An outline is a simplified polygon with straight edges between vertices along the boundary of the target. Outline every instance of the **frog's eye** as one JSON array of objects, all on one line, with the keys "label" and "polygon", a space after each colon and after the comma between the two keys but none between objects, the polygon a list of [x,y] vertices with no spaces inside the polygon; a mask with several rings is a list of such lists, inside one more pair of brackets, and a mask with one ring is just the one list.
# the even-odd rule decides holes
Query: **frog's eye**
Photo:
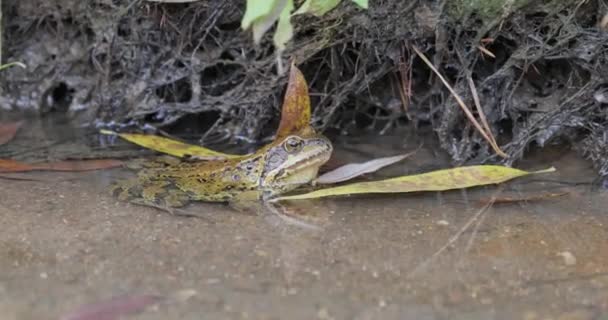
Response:
[{"label": "frog's eye", "polygon": [[296,137],[290,137],[285,141],[284,146],[285,150],[289,153],[297,152],[298,151],[302,148],[303,142],[302,140]]}]

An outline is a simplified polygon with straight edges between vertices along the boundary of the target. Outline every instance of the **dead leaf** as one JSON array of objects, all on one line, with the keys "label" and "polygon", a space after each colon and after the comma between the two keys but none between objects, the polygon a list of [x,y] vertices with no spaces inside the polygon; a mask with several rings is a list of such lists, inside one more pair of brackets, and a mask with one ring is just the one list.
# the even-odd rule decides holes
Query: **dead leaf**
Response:
[{"label": "dead leaf", "polygon": [[163,297],[152,295],[126,295],[115,297],[109,300],[98,302],[83,306],[61,318],[63,320],[116,320],[126,315],[138,313],[144,311],[146,307],[156,304],[163,300]]},{"label": "dead leaf", "polygon": [[387,193],[400,193],[426,191],[441,191],[466,188],[485,185],[501,183],[515,178],[531,174],[545,173],[556,171],[553,167],[545,170],[530,172],[502,166],[492,165],[483,165],[479,166],[471,166],[440,170],[422,174],[405,176],[382,180],[349,184],[342,186],[321,189],[307,193],[280,197],[272,201],[307,199],[341,195],[356,194]]},{"label": "dead leaf", "polygon": [[306,81],[302,73],[295,65],[296,64],[292,62],[288,84],[283,103],[279,127],[276,134],[277,138],[288,136],[288,135],[302,130],[310,125],[311,113],[310,100]]},{"label": "dead leaf", "polygon": [[22,121],[18,121],[16,122],[4,123],[0,123],[0,145],[2,145],[12,140],[21,126],[23,122]]},{"label": "dead leaf", "polygon": [[92,160],[70,160],[54,162],[29,164],[7,159],[0,159],[0,172],[6,173],[7,172],[47,171],[70,171],[74,172],[81,171],[89,171],[94,170],[107,169],[122,166],[123,162],[119,160],[108,159]]},{"label": "dead leaf", "polygon": [[107,130],[100,130],[100,134],[111,135],[117,135],[122,138],[133,143],[144,147],[153,150],[163,153],[182,158],[188,157],[200,160],[213,160],[233,158],[238,158],[243,156],[223,153],[202,147],[188,144],[178,141],[154,135],[138,134],[118,133]]},{"label": "dead leaf", "polygon": [[388,157],[379,158],[361,163],[353,163],[345,165],[331,171],[325,173],[317,178],[313,183],[322,184],[329,184],[341,182],[349,180],[367,173],[371,173],[402,160],[412,155],[415,151],[406,154]]}]

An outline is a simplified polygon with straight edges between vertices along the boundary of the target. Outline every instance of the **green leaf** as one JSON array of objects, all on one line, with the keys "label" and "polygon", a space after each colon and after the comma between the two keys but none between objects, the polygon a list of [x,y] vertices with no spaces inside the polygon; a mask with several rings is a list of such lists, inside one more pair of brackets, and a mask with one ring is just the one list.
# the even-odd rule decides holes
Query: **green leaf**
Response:
[{"label": "green leaf", "polygon": [[294,14],[294,15],[308,13],[312,14],[318,17],[323,15],[328,12],[334,8],[339,4],[341,0],[306,0]]},{"label": "green leaf", "polygon": [[368,0],[351,0],[355,3],[361,7],[365,9],[368,9]]},{"label": "green leaf", "polygon": [[440,170],[416,175],[404,176],[383,180],[349,184],[341,186],[321,189],[307,193],[289,196],[285,196],[274,199],[273,201],[318,198],[332,196],[353,194],[380,193],[400,193],[426,191],[441,191],[466,188],[485,185],[501,183],[515,178],[531,174],[545,173],[556,171],[553,167],[548,169],[534,172],[529,172],[502,166],[492,165],[483,165],[479,166],[471,166]]},{"label": "green leaf", "polygon": [[290,20],[291,16],[291,11],[294,9],[293,0],[288,0],[280,14],[276,30],[273,38],[275,47],[280,51],[284,50],[287,42],[293,37],[293,27]]},{"label": "green leaf", "polygon": [[242,28],[247,29],[251,26],[253,33],[254,43],[259,44],[264,34],[272,27],[282,14],[284,10],[292,0],[272,0],[268,1],[264,0],[247,0],[247,7],[245,15],[242,21]]},{"label": "green leaf", "polygon": [[111,135],[117,135],[126,140],[149,149],[181,158],[186,157],[191,157],[202,160],[212,160],[234,158],[243,157],[238,155],[227,154],[215,151],[202,147],[188,144],[178,141],[154,135],[118,133],[107,130],[100,130],[100,134]]},{"label": "green leaf", "polygon": [[247,0],[246,6],[246,10],[241,23],[241,27],[246,30],[250,27],[253,22],[264,17],[268,15],[272,12],[274,7],[277,0]]}]

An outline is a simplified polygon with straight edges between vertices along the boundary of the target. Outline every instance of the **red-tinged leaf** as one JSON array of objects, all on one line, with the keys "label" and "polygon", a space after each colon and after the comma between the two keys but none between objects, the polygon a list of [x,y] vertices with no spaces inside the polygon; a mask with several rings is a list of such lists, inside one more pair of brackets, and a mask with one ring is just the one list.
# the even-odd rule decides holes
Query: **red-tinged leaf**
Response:
[{"label": "red-tinged leaf", "polygon": [[159,296],[151,295],[126,295],[116,297],[109,300],[85,305],[72,312],[69,313],[61,318],[63,320],[116,320],[126,315],[142,312],[147,307],[159,303],[163,298]]},{"label": "red-tinged leaf", "polygon": [[70,160],[54,162],[29,164],[7,159],[0,159],[0,172],[16,172],[39,171],[70,171],[74,172],[81,171],[89,171],[94,170],[107,169],[122,166],[123,162],[119,160],[108,159],[94,160]]},{"label": "red-tinged leaf", "polygon": [[282,108],[281,119],[277,133],[277,139],[299,131],[309,126],[311,117],[311,110],[307,84],[303,75],[293,62],[290,71],[289,80]]},{"label": "red-tinged leaf", "polygon": [[22,172],[35,170],[35,167],[31,166],[31,165],[12,160],[8,159],[0,159],[0,172]]},{"label": "red-tinged leaf", "polygon": [[22,121],[16,121],[18,122],[4,123],[0,123],[0,145],[2,145],[8,142],[13,139],[18,130],[21,126],[22,125]]}]

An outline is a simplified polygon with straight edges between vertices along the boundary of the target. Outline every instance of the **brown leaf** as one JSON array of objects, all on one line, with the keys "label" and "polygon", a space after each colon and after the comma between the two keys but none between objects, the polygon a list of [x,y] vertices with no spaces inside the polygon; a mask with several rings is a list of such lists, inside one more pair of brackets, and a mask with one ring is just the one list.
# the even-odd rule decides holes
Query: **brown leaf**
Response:
[{"label": "brown leaf", "polygon": [[109,300],[98,302],[83,306],[61,318],[63,320],[116,320],[125,315],[138,313],[143,311],[147,307],[161,301],[163,297],[152,295],[127,295],[115,297]]},{"label": "brown leaf", "polygon": [[16,172],[39,171],[87,171],[112,168],[122,166],[123,162],[119,160],[108,159],[92,160],[70,160],[54,162],[29,164],[7,159],[0,159],[0,172]]},{"label": "brown leaf", "polygon": [[292,62],[290,73],[289,80],[283,103],[281,119],[277,133],[277,138],[284,137],[292,133],[298,132],[303,129],[309,126],[311,115],[311,111],[310,102],[306,80],[300,70]]},{"label": "brown leaf", "polygon": [[21,126],[23,122],[21,121],[16,121],[18,122],[4,123],[0,123],[0,145],[2,145],[8,142],[13,139],[16,133]]}]

